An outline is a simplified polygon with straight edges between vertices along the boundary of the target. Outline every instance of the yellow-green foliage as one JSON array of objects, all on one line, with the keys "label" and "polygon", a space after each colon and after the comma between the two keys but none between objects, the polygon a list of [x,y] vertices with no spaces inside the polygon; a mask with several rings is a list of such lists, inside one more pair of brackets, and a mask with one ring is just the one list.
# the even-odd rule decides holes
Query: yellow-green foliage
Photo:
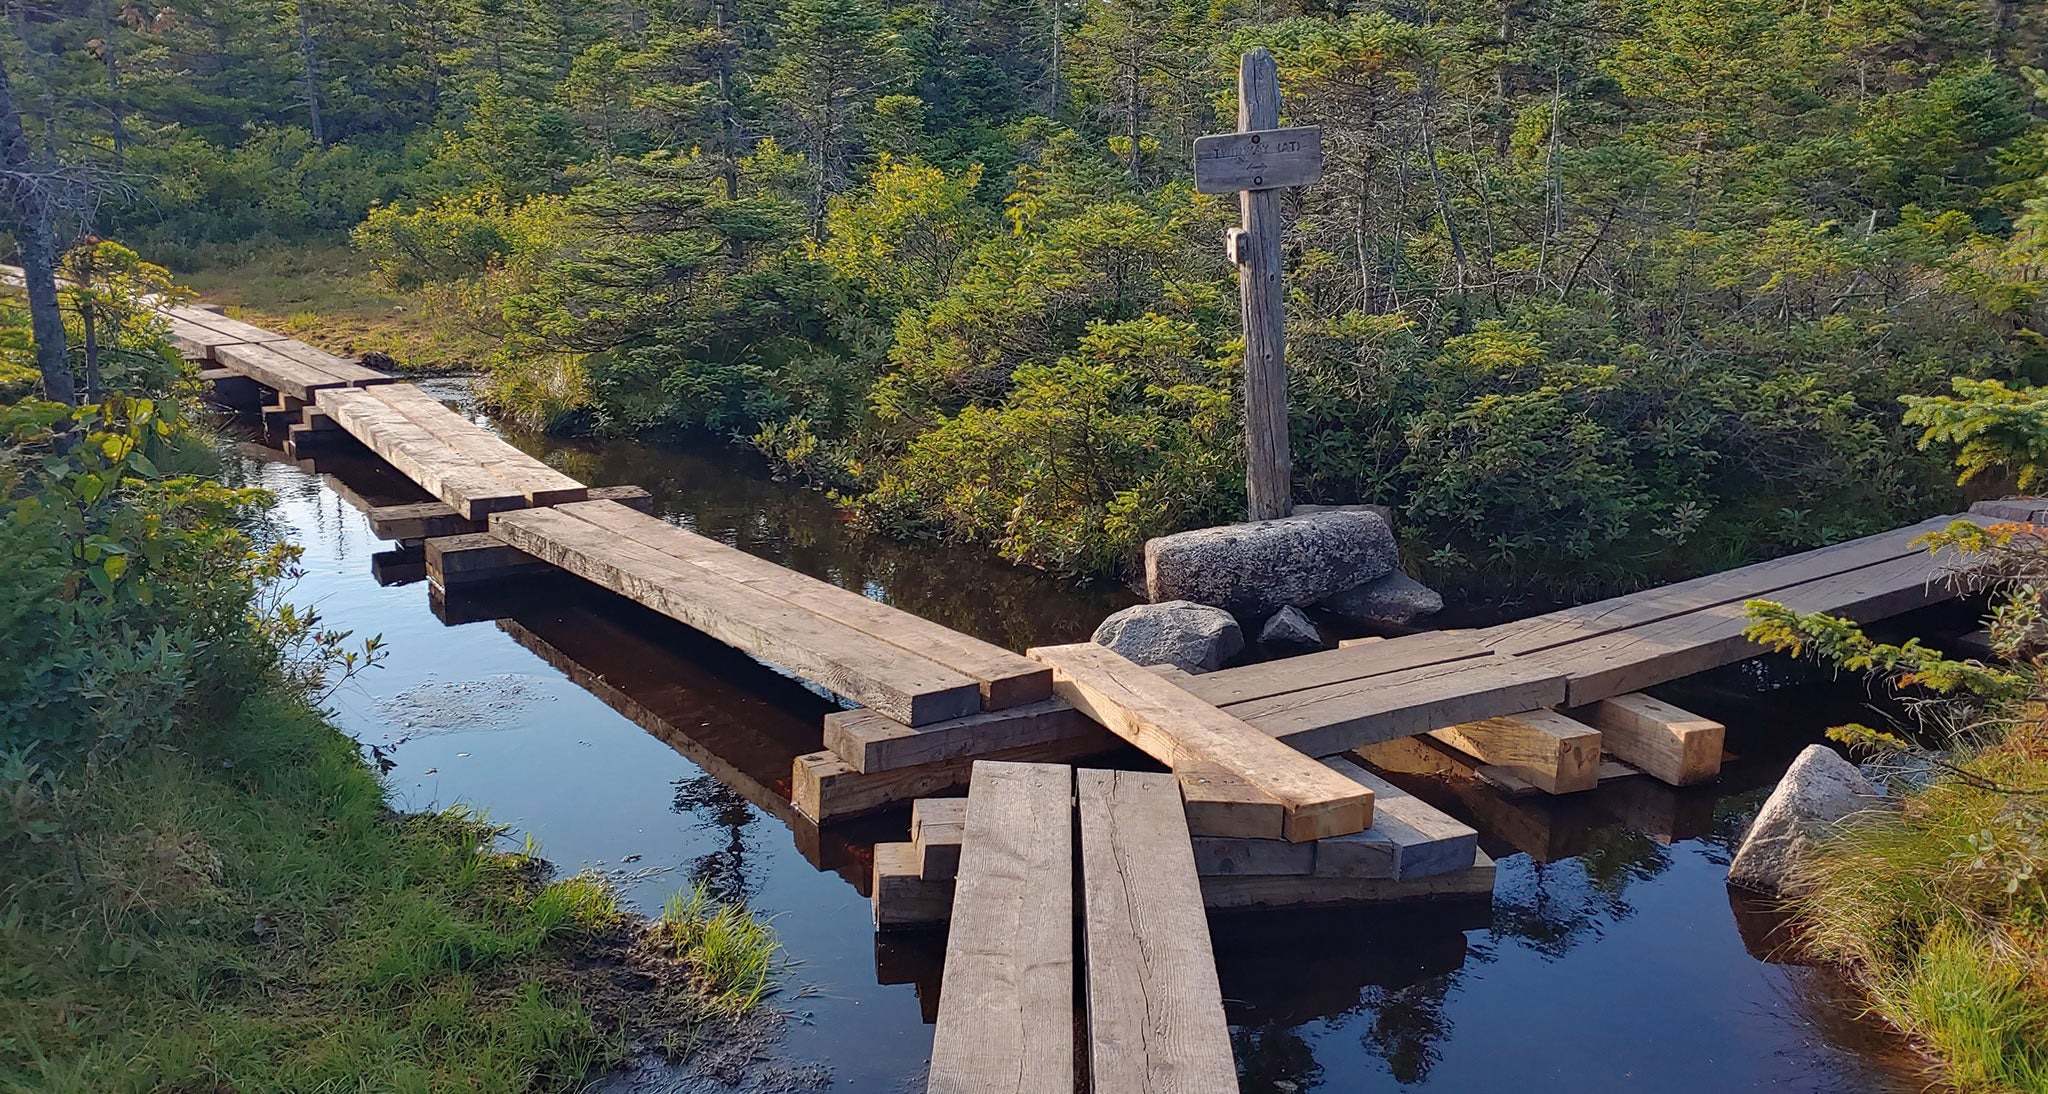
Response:
[{"label": "yellow-green foliage", "polygon": [[1956,376],[1953,380],[1954,396],[1905,397],[1904,423],[1924,428],[1919,444],[1923,450],[1937,443],[1956,447],[1960,482],[1967,482],[1987,471],[2002,468],[2013,470],[2019,489],[2031,489],[2042,481],[2048,464],[2048,389],[2030,388],[2015,391],[1996,379],[1979,380]]},{"label": "yellow-green foliage", "polygon": [[687,964],[698,988],[717,1009],[736,1016],[749,1010],[774,991],[774,978],[779,966],[780,945],[772,927],[751,915],[742,905],[715,903],[701,884],[688,892],[672,895],[654,929],[654,938]]}]

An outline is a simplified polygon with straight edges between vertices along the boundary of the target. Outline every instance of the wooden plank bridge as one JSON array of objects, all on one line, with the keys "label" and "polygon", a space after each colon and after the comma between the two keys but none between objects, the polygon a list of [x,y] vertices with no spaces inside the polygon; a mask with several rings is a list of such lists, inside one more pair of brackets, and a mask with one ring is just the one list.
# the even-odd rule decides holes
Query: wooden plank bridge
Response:
[{"label": "wooden plank bridge", "polygon": [[[824,717],[822,750],[795,757],[785,793],[750,774],[742,791],[814,826],[913,803],[911,841],[874,847],[872,889],[878,929],[953,923],[932,1073],[932,1090],[1069,1090],[1090,1071],[1119,1091],[1205,1089],[1228,1084],[1230,1058],[1202,911],[1480,896],[1492,891],[1493,867],[1474,830],[1380,777],[1460,761],[1506,793],[1575,794],[1624,778],[1684,785],[1714,778],[1721,767],[1723,727],[1643,694],[1640,690],[1753,656],[1742,605],[1755,597],[1870,622],[1955,595],[1918,537],[1958,519],[1988,522],[2038,511],[2014,502],[1492,628],[1350,642],[1334,650],[1196,675],[1138,665],[1091,643],[1010,651],[677,527],[639,510],[644,490],[588,486],[529,456],[409,383],[201,307],[166,308],[172,336],[226,402],[257,403],[292,453],[358,443],[434,501],[369,507],[373,528],[420,547],[428,575],[443,589],[559,570],[611,591],[838,696],[846,707]],[[1159,765],[1156,773],[1072,770],[1071,762],[1134,746]],[[1476,811],[1513,820],[1511,807]]]}]

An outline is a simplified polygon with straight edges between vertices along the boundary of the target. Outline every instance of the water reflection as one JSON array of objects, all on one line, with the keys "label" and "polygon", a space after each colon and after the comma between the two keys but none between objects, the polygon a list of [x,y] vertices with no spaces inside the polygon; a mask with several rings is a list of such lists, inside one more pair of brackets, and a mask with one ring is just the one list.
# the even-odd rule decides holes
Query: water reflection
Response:
[{"label": "water reflection", "polygon": [[[1855,717],[1868,698],[1852,685],[1745,666],[1658,691],[1661,697],[1730,724],[1729,747],[1739,755],[1716,785],[1680,791],[1640,777],[1564,798],[1503,796],[1439,753],[1419,756],[1395,781],[1477,828],[1500,873],[1493,899],[1401,908],[1214,916],[1210,929],[1244,1090],[1286,1091],[1396,1088],[1715,1091],[1769,1083],[1801,1089],[1911,1089],[1915,1084],[1870,1066],[1868,1030],[1813,1000],[1807,978],[1751,957],[1772,952],[1772,928],[1730,899],[1721,883],[1730,847],[1785,763],[1826,724]],[[819,830],[788,804],[792,759],[817,748],[827,698],[652,611],[563,577],[484,594],[442,595],[423,586],[386,590],[452,628],[412,640],[405,655],[455,661],[455,651],[495,642],[548,667],[602,704],[597,713],[668,747],[656,786],[673,831],[645,836],[648,846],[673,845],[677,883],[702,883],[718,898],[781,906],[785,934],[831,982],[830,1024],[818,1042],[861,1090],[918,1072],[942,987],[944,934],[877,937],[864,920],[873,842],[906,838],[902,814]],[[626,444],[585,447],[521,441],[587,482],[640,482],[654,493],[657,512],[756,553],[1013,647],[1080,636],[1126,596],[1119,590],[1076,590],[968,553],[878,540],[848,528],[827,502],[690,453]],[[306,464],[236,467],[291,499],[297,537],[323,540],[333,556],[383,582],[418,581],[418,552],[366,541],[352,506],[418,502],[420,493],[373,460],[341,455]],[[644,775],[585,752],[586,770],[525,772],[550,790],[483,801],[540,828],[568,827],[613,785],[645,785]],[[336,625],[387,631],[388,618],[335,602]],[[505,772],[483,792],[523,784]]]}]

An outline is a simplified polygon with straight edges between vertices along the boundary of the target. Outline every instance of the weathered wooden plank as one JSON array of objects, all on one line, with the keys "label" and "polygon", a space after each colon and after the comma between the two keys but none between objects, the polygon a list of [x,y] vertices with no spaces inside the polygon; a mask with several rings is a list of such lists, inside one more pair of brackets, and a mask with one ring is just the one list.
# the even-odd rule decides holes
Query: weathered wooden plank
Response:
[{"label": "weathered wooden plank", "polygon": [[953,880],[929,881],[920,876],[916,850],[911,843],[879,843],[874,846],[871,903],[875,927],[882,931],[921,928],[944,924],[950,918],[955,886]]},{"label": "weathered wooden plank", "polygon": [[1090,735],[995,752],[979,757],[955,759],[870,773],[856,771],[835,753],[828,750],[797,756],[793,764],[792,795],[794,806],[814,823],[829,823],[886,810],[918,799],[958,791],[968,786],[972,765],[978,758],[1024,762],[1066,762],[1113,752],[1126,746],[1121,739],[1097,726]]},{"label": "weathered wooden plank", "polygon": [[1495,878],[1494,860],[1479,852],[1469,867],[1447,873],[1400,879],[1267,875],[1214,876],[1201,878],[1204,903],[1210,911],[1328,907],[1484,897],[1492,892]]},{"label": "weathered wooden plank", "polygon": [[978,681],[987,709],[1001,709],[1045,700],[1051,696],[1051,670],[1019,654],[921,618],[849,590],[798,573],[738,549],[686,531],[655,518],[601,502],[562,505],[563,511],[728,579],[755,588],[896,647],[947,666]]},{"label": "weathered wooden plank", "polygon": [[1281,803],[1287,814],[1285,838],[1307,840],[1361,830],[1372,823],[1372,796],[1314,761],[1104,647],[1091,643],[1035,648],[1030,654],[1054,668],[1056,691],[1070,703],[1153,757],[1175,768],[1211,763],[1235,774]]},{"label": "weathered wooden plank", "polygon": [[1187,678],[1182,687],[1216,706],[1225,706],[1332,685],[1453,662],[1490,657],[1492,652],[1461,634],[1430,632],[1221,670]]},{"label": "weathered wooden plank", "polygon": [[1216,194],[1307,185],[1319,179],[1323,167],[1319,128],[1308,126],[1208,135],[1196,138],[1193,149],[1197,191]]},{"label": "weathered wooden plank", "polygon": [[518,490],[528,505],[547,505],[582,501],[588,497],[588,487],[516,448],[411,384],[389,384],[371,389],[371,395],[501,481]]},{"label": "weathered wooden plank", "polygon": [[957,874],[961,845],[964,835],[967,802],[966,798],[927,798],[913,801],[911,815],[911,842],[917,851],[920,875],[926,880],[952,880]]},{"label": "weathered wooden plank", "polygon": [[428,539],[424,545],[424,563],[426,575],[443,588],[455,588],[547,573],[552,569],[550,565],[508,545],[487,532]]},{"label": "weathered wooden plank", "polygon": [[1325,841],[1292,842],[1275,838],[1218,837],[1196,835],[1191,838],[1197,873],[1202,876],[1253,875],[1308,875],[1314,873],[1318,847]]},{"label": "weathered wooden plank", "polygon": [[933,1094],[996,1094],[1000,1092],[1069,1093],[1074,1084],[1073,821],[1073,774],[1067,766],[980,762],[975,764],[946,952],[945,970],[927,1088]]},{"label": "weathered wooden plank", "polygon": [[1063,700],[1049,699],[1001,710],[978,712],[956,719],[913,728],[868,709],[833,712],[824,718],[824,744],[857,771],[876,772],[948,760],[981,756],[1011,748],[1085,737],[1100,731],[1095,722]]},{"label": "weathered wooden plank", "polygon": [[[1766,652],[1742,635],[1749,622],[1742,601],[1734,601],[1597,638],[1520,655],[1515,660],[1549,667],[1570,677],[1564,702],[1544,705],[1578,706],[1688,676]],[[1823,611],[1861,622],[1882,618],[1949,599],[1956,593],[1939,577],[1949,563],[1923,550],[1915,554],[1775,591],[1764,597],[1799,611]]]},{"label": "weathered wooden plank", "polygon": [[841,695],[913,725],[961,716],[979,708],[980,692],[974,680],[908,652],[876,643],[866,636],[749,587],[732,582],[548,507],[493,514],[490,531],[507,543]]},{"label": "weathered wooden plank", "polygon": [[396,376],[360,365],[355,360],[331,353],[294,338],[262,342],[266,349],[296,361],[312,366],[329,375],[348,382],[351,387],[370,387],[396,384],[400,380]]},{"label": "weathered wooden plank", "polygon": [[1477,830],[1443,813],[1345,757],[1332,757],[1323,762],[1346,778],[1372,790],[1375,796],[1375,820],[1371,829],[1343,839],[1321,841],[1318,847],[1316,874],[1329,877],[1410,878],[1433,875],[1466,868],[1473,863],[1477,847]]},{"label": "weathered wooden plank", "polygon": [[1600,731],[1552,710],[1539,709],[1431,731],[1430,736],[1485,764],[1502,768],[1551,795],[1592,789],[1598,782],[1602,743]]},{"label": "weathered wooden plank", "polygon": [[1172,774],[1085,770],[1075,772],[1083,898],[1090,1070],[1093,1089],[1134,1094],[1193,1094],[1234,1088],[1236,1070],[1178,786]]},{"label": "weathered wooden plank", "polygon": [[320,391],[316,405],[367,447],[423,489],[442,500],[467,520],[482,520],[493,512],[527,506],[525,494],[434,437],[431,433],[364,390],[339,388]]},{"label": "weathered wooden plank", "polygon": [[1725,740],[1725,726],[1639,692],[1602,699],[1580,713],[1602,731],[1606,749],[1619,759],[1664,782],[1681,787],[1714,778],[1720,771]]},{"label": "weathered wooden plank", "polygon": [[1566,697],[1566,674],[1553,667],[1492,656],[1432,665],[1228,706],[1226,712],[1258,727],[1293,747],[1313,755],[1335,755],[1378,740],[1419,734],[1438,728],[1559,704]]},{"label": "weathered wooden plank", "polygon": [[319,367],[281,354],[263,343],[236,343],[212,347],[211,354],[216,362],[281,393],[310,402],[318,390],[351,387],[350,379],[334,375]]},{"label": "weathered wooden plank", "polygon": [[1277,840],[1284,839],[1286,813],[1282,804],[1235,774],[1212,764],[1197,764],[1177,769],[1176,774],[1182,790],[1187,820],[1191,832],[1201,836]]},{"label": "weathered wooden plank", "polygon": [[1969,507],[1970,513],[2000,521],[2037,524],[2048,523],[2048,498],[2030,497],[2014,497],[2001,499],[1989,499],[1976,502]]},{"label": "weathered wooden plank", "polygon": [[1775,591],[1911,556],[1926,554],[1926,548],[1913,546],[1914,539],[1963,518],[1963,514],[1932,518],[1914,525],[1826,547],[1489,628],[1474,636],[1484,645],[1501,653],[1522,654],[1590,639],[1722,605],[1771,596]]}]

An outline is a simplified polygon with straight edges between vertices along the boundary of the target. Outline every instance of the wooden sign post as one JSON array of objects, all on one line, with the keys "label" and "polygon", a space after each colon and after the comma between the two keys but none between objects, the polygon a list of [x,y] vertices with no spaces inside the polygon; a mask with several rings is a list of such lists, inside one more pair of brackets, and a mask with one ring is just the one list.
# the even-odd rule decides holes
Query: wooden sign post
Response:
[{"label": "wooden sign post", "polygon": [[1244,333],[1248,517],[1254,521],[1290,515],[1292,506],[1284,336],[1281,248],[1282,227],[1279,188],[1311,184],[1321,176],[1320,132],[1316,127],[1278,128],[1279,98],[1275,60],[1267,50],[1258,47],[1242,56],[1240,69],[1238,132],[1200,137],[1194,144],[1196,189],[1205,193],[1239,192],[1242,226],[1230,234],[1230,257],[1239,266]]}]

